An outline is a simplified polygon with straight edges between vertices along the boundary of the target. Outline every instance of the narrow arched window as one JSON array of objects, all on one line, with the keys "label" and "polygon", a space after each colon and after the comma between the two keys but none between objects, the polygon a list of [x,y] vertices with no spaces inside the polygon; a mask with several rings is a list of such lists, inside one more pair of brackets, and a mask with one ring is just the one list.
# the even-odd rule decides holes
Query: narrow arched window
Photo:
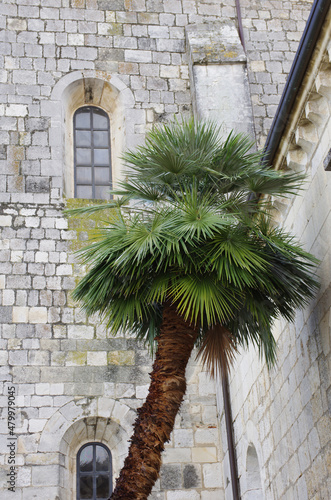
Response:
[{"label": "narrow arched window", "polygon": [[74,159],[75,165],[74,170],[75,198],[98,199],[104,199],[109,198],[109,192],[111,184],[111,162],[110,139],[110,129],[109,118],[106,112],[99,108],[92,106],[84,106],[76,111],[74,115]]},{"label": "narrow arched window", "polygon": [[246,469],[247,479],[247,491],[244,497],[247,500],[263,500],[263,495],[260,468],[258,457],[256,450],[252,443],[248,446],[247,453]]},{"label": "narrow arched window", "polygon": [[104,445],[100,443],[87,443],[79,449],[77,456],[77,500],[107,500],[112,492],[112,467],[111,454],[108,448]]}]

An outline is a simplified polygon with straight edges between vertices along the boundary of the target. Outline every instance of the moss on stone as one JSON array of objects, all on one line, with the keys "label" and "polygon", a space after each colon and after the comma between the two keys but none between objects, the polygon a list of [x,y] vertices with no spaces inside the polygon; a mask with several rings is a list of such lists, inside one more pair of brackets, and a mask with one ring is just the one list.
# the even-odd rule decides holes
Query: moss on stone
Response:
[{"label": "moss on stone", "polygon": [[[83,214],[66,214],[68,219],[68,230],[74,231],[76,234],[76,238],[68,240],[69,247],[69,251],[74,254],[89,244],[99,233],[100,228],[104,227],[108,221],[114,218],[115,211],[111,209],[106,210],[102,210],[89,215]],[[86,199],[70,198],[66,200],[66,209],[69,210],[80,208],[84,208],[96,205],[100,205],[106,201],[104,200],[96,200]],[[79,256],[78,259],[78,263],[73,263],[72,265],[74,269],[73,275],[76,287],[84,273],[84,268],[79,263]],[[72,295],[68,293],[68,307],[77,307],[77,302],[72,299]]]},{"label": "moss on stone", "polygon": [[[99,230],[110,216],[111,210],[99,211],[89,215],[67,215],[68,219],[68,229],[77,232],[77,238],[73,240],[70,240],[69,249],[72,252],[76,252],[82,248],[98,234]],[[73,209],[87,207],[103,203],[103,200],[95,200],[71,198],[66,200],[66,209],[70,210]]]},{"label": "moss on stone", "polygon": [[130,351],[113,351],[108,353],[108,364],[117,365],[117,366],[130,365],[130,366],[134,365],[134,351],[128,350]]},{"label": "moss on stone", "polygon": [[223,57],[228,58],[236,58],[238,57],[238,53],[234,51],[228,51],[223,54]]},{"label": "moss on stone", "polygon": [[69,352],[67,356],[67,363],[76,365],[81,366],[86,364],[87,355],[86,352],[82,352],[74,351],[73,352]]},{"label": "moss on stone", "polygon": [[110,22],[109,25],[108,31],[108,35],[122,35],[123,33],[123,26],[122,24]]}]

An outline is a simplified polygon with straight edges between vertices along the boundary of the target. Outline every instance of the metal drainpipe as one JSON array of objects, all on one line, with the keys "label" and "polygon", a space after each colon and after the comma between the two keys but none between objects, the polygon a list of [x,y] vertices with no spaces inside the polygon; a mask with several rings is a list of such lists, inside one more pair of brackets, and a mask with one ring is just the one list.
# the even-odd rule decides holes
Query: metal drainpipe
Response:
[{"label": "metal drainpipe", "polygon": [[236,5],[238,24],[239,36],[243,47],[245,52],[246,52],[245,46],[243,29],[242,22],[241,11],[240,4],[240,0],[236,0]]},{"label": "metal drainpipe", "polygon": [[331,4],[331,0],[315,0],[313,5],[297,50],[283,93],[264,147],[265,153],[265,158],[271,165],[279,145],[295,100],[301,85],[312,54],[315,48],[318,37]]},{"label": "metal drainpipe", "polygon": [[[227,374],[226,369],[222,369],[221,378],[222,376],[222,387],[224,410],[226,429],[229,459],[232,492],[233,496],[233,500],[240,500],[239,485],[237,462],[233,436],[233,427],[231,405],[229,391],[228,375]],[[242,21],[240,4],[239,0],[236,0],[236,5],[239,36],[245,52],[246,52],[245,45]]]},{"label": "metal drainpipe", "polygon": [[221,378],[222,376],[222,386],[224,409],[226,428],[228,448],[230,469],[231,480],[231,484],[233,496],[233,500],[240,500],[239,485],[237,462],[233,436],[233,427],[231,407],[229,391],[228,375],[227,374],[226,369],[222,369]]},{"label": "metal drainpipe", "polygon": [[[233,436],[233,427],[231,405],[229,391],[228,375],[226,369],[222,368],[221,372],[223,400],[227,439],[229,458],[231,481],[233,500],[240,500],[239,485],[237,462]],[[245,52],[246,52],[244,38],[240,5],[239,0],[236,0],[236,5],[239,36]]]}]

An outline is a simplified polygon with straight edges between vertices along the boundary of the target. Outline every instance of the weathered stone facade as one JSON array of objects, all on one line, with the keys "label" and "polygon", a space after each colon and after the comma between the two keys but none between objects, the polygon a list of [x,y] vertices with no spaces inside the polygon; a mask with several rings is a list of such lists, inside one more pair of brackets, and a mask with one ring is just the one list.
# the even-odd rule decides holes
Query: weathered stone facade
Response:
[{"label": "weathered stone facade", "polygon": [[[136,409],[147,393],[151,360],[148,352],[127,333],[114,338],[100,325],[97,317],[87,320],[69,296],[82,270],[75,262],[73,251],[87,240],[96,222],[65,218],[62,208],[73,203],[72,114],[78,107],[88,104],[98,105],[110,115],[114,184],[121,178],[120,152],[143,142],[145,132],[154,124],[167,121],[176,114],[191,115],[196,100],[190,72],[186,29],[220,21],[237,25],[236,1],[152,0],[3,0],[0,15],[0,143],[1,252],[0,257],[0,353],[1,407],[0,442],[2,451],[0,484],[1,498],[63,500],[75,498],[75,457],[82,444],[97,440],[108,445],[112,453],[115,478],[126,452]],[[330,460],[327,394],[330,398],[329,254],[330,214],[329,180],[321,165],[330,145],[329,66],[319,76],[321,94],[326,101],[316,113],[316,99],[307,99],[308,113],[303,122],[320,120],[316,144],[302,127],[296,127],[297,142],[286,151],[289,168],[305,168],[311,177],[311,189],[284,208],[282,219],[321,260],[323,283],[317,302],[299,315],[295,325],[278,325],[279,365],[270,374],[251,352],[240,358],[230,384],[242,496],[249,498],[248,463],[260,466],[262,499],[328,498],[327,465]],[[215,384],[193,359],[188,369],[188,391],[171,440],[165,454],[161,476],[151,498],[163,500],[219,500],[230,497],[222,404],[217,412]],[[241,1],[246,54],[238,71],[247,110],[252,107],[249,129],[263,145],[313,1]],[[15,452],[18,475],[15,494],[8,490],[8,386],[16,390]],[[211,65],[205,65],[205,73],[212,74]]]},{"label": "weathered stone facade", "polygon": [[[330,313],[330,237],[331,219],[330,172],[325,170],[331,143],[331,59],[330,55],[331,27],[331,10],[329,12],[282,138],[274,163],[276,168],[286,168],[307,174],[307,181],[301,195],[275,203],[275,210],[280,224],[297,237],[306,250],[314,254],[320,261],[318,273],[322,285],[317,296],[303,311],[298,311],[294,323],[290,324],[282,320],[275,327],[274,332],[278,345],[278,362],[276,367],[268,372],[266,367],[258,358],[257,353],[251,351],[238,359],[231,378],[231,396],[242,499],[329,499],[331,490],[330,476],[331,442],[331,366],[330,343],[331,332]],[[250,469],[250,456],[252,444],[256,450],[256,458],[259,468],[261,490],[254,489],[253,473],[257,471]]]}]

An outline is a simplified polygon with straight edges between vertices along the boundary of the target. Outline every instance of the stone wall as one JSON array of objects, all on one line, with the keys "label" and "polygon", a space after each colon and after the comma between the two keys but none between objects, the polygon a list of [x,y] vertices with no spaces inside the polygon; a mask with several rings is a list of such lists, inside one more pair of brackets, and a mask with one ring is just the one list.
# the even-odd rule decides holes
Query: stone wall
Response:
[{"label": "stone wall", "polygon": [[[263,495],[269,499],[328,499],[331,491],[330,475],[331,442],[330,435],[331,413],[330,292],[331,274],[330,269],[331,201],[330,194],[331,184],[330,171],[324,170],[331,143],[331,123],[330,102],[331,76],[330,51],[331,27],[329,14],[324,32],[310,66],[282,142],[282,150],[277,159],[278,164],[295,171],[306,172],[307,180],[300,195],[283,200],[275,206],[279,223],[296,236],[306,250],[320,260],[318,271],[321,286],[316,298],[302,311],[297,311],[293,325],[281,320],[276,324],[274,332],[278,345],[278,364],[268,372],[264,363],[259,361],[257,353],[251,351],[240,358],[232,374],[231,395],[241,488],[244,500],[250,499],[249,490],[248,450],[252,444],[256,449]],[[226,498],[232,498],[227,491]]]},{"label": "stone wall", "polygon": [[[47,499],[72,499],[75,489],[75,456],[79,448],[86,442],[97,439],[111,448],[115,478],[126,453],[136,410],[142,403],[147,393],[151,366],[151,357],[146,348],[128,335],[111,336],[95,317],[88,319],[71,300],[70,292],[83,269],[75,263],[73,252],[84,243],[95,226],[95,221],[75,219],[69,220],[63,217],[62,206],[2,204],[0,220],[2,224],[1,241],[1,368],[2,405],[0,446],[5,450],[8,442],[7,413],[7,389],[14,385],[16,392],[16,413],[15,434],[17,438],[16,457],[18,468],[16,499],[41,498],[47,489]],[[152,498],[173,500],[187,498],[222,498],[221,456],[220,452],[214,386],[193,358],[188,371],[189,388],[165,455],[161,476]],[[2,470],[0,481],[2,498],[11,498],[11,492],[6,492],[7,484],[8,453],[1,456]],[[91,430],[76,438],[86,427]]]},{"label": "stone wall", "polygon": [[[135,110],[143,110],[140,122],[135,125],[136,140],[130,146],[143,138],[146,128],[155,122],[165,121],[177,113],[184,115],[191,112],[191,99],[184,32],[187,25],[222,19],[236,19],[235,0],[200,2],[189,0],[98,0],[75,1],[57,0],[19,0],[14,2],[3,0],[1,11],[1,66],[0,75],[1,117],[1,143],[0,160],[2,164],[0,179],[1,201],[48,203],[50,197],[60,199],[63,182],[61,175],[55,177],[53,161],[62,161],[50,136],[50,120],[55,108],[51,106],[51,96],[55,83],[73,71],[98,71],[108,75],[117,75],[121,82],[133,92]],[[257,139],[262,143],[270,126],[293,58],[311,6],[312,1],[251,1],[243,0],[242,11],[245,41]]]},{"label": "stone wall", "polygon": [[258,0],[239,0],[242,7],[242,14],[245,44],[248,57],[248,74],[251,92],[256,136],[259,148],[263,146],[267,134],[270,128],[293,60],[314,0],[303,1],[299,0],[279,0],[274,1]]},{"label": "stone wall", "polygon": [[[47,500],[72,498],[75,485],[75,454],[82,444],[93,439],[110,444],[116,474],[125,453],[135,410],[146,394],[151,360],[146,350],[127,335],[112,339],[95,317],[87,320],[71,301],[70,294],[80,272],[72,254],[78,242],[85,242],[94,223],[73,220],[70,227],[62,212],[64,205],[63,193],[70,198],[72,178],[71,121],[75,107],[95,102],[101,84],[108,92],[104,107],[114,118],[113,131],[117,180],[121,174],[121,165],[117,158],[121,151],[142,142],[146,131],[154,124],[167,121],[177,114],[187,116],[193,112],[185,37],[185,26],[228,19],[237,23],[235,1],[155,0],[3,0],[0,15],[0,190],[1,211],[0,304],[1,448],[6,451],[8,442],[8,386],[16,389],[16,454],[18,469],[15,498],[25,500],[47,496]],[[221,500],[224,495],[222,464],[223,452],[220,444],[214,385],[193,359],[188,370],[188,392],[171,441],[164,456],[164,467],[152,497],[162,500]],[[262,144],[274,113],[312,1],[255,1],[241,0],[249,82],[257,139]],[[258,409],[259,383],[242,394],[241,384],[233,381],[236,436],[241,437],[240,418],[245,423],[249,413],[246,406],[251,398]],[[8,452],[0,456],[2,497],[13,498],[7,489]],[[279,414],[270,417],[266,408],[264,436],[270,436],[270,427]],[[278,489],[272,498],[281,498],[278,471],[270,470]],[[266,468],[275,466],[267,452],[262,463]],[[281,393],[282,384],[273,386],[275,402]],[[92,80],[95,85],[92,93],[85,90]],[[237,372],[246,374],[247,360]],[[298,478],[293,491],[303,482]],[[263,377],[270,383],[264,368]]]}]

